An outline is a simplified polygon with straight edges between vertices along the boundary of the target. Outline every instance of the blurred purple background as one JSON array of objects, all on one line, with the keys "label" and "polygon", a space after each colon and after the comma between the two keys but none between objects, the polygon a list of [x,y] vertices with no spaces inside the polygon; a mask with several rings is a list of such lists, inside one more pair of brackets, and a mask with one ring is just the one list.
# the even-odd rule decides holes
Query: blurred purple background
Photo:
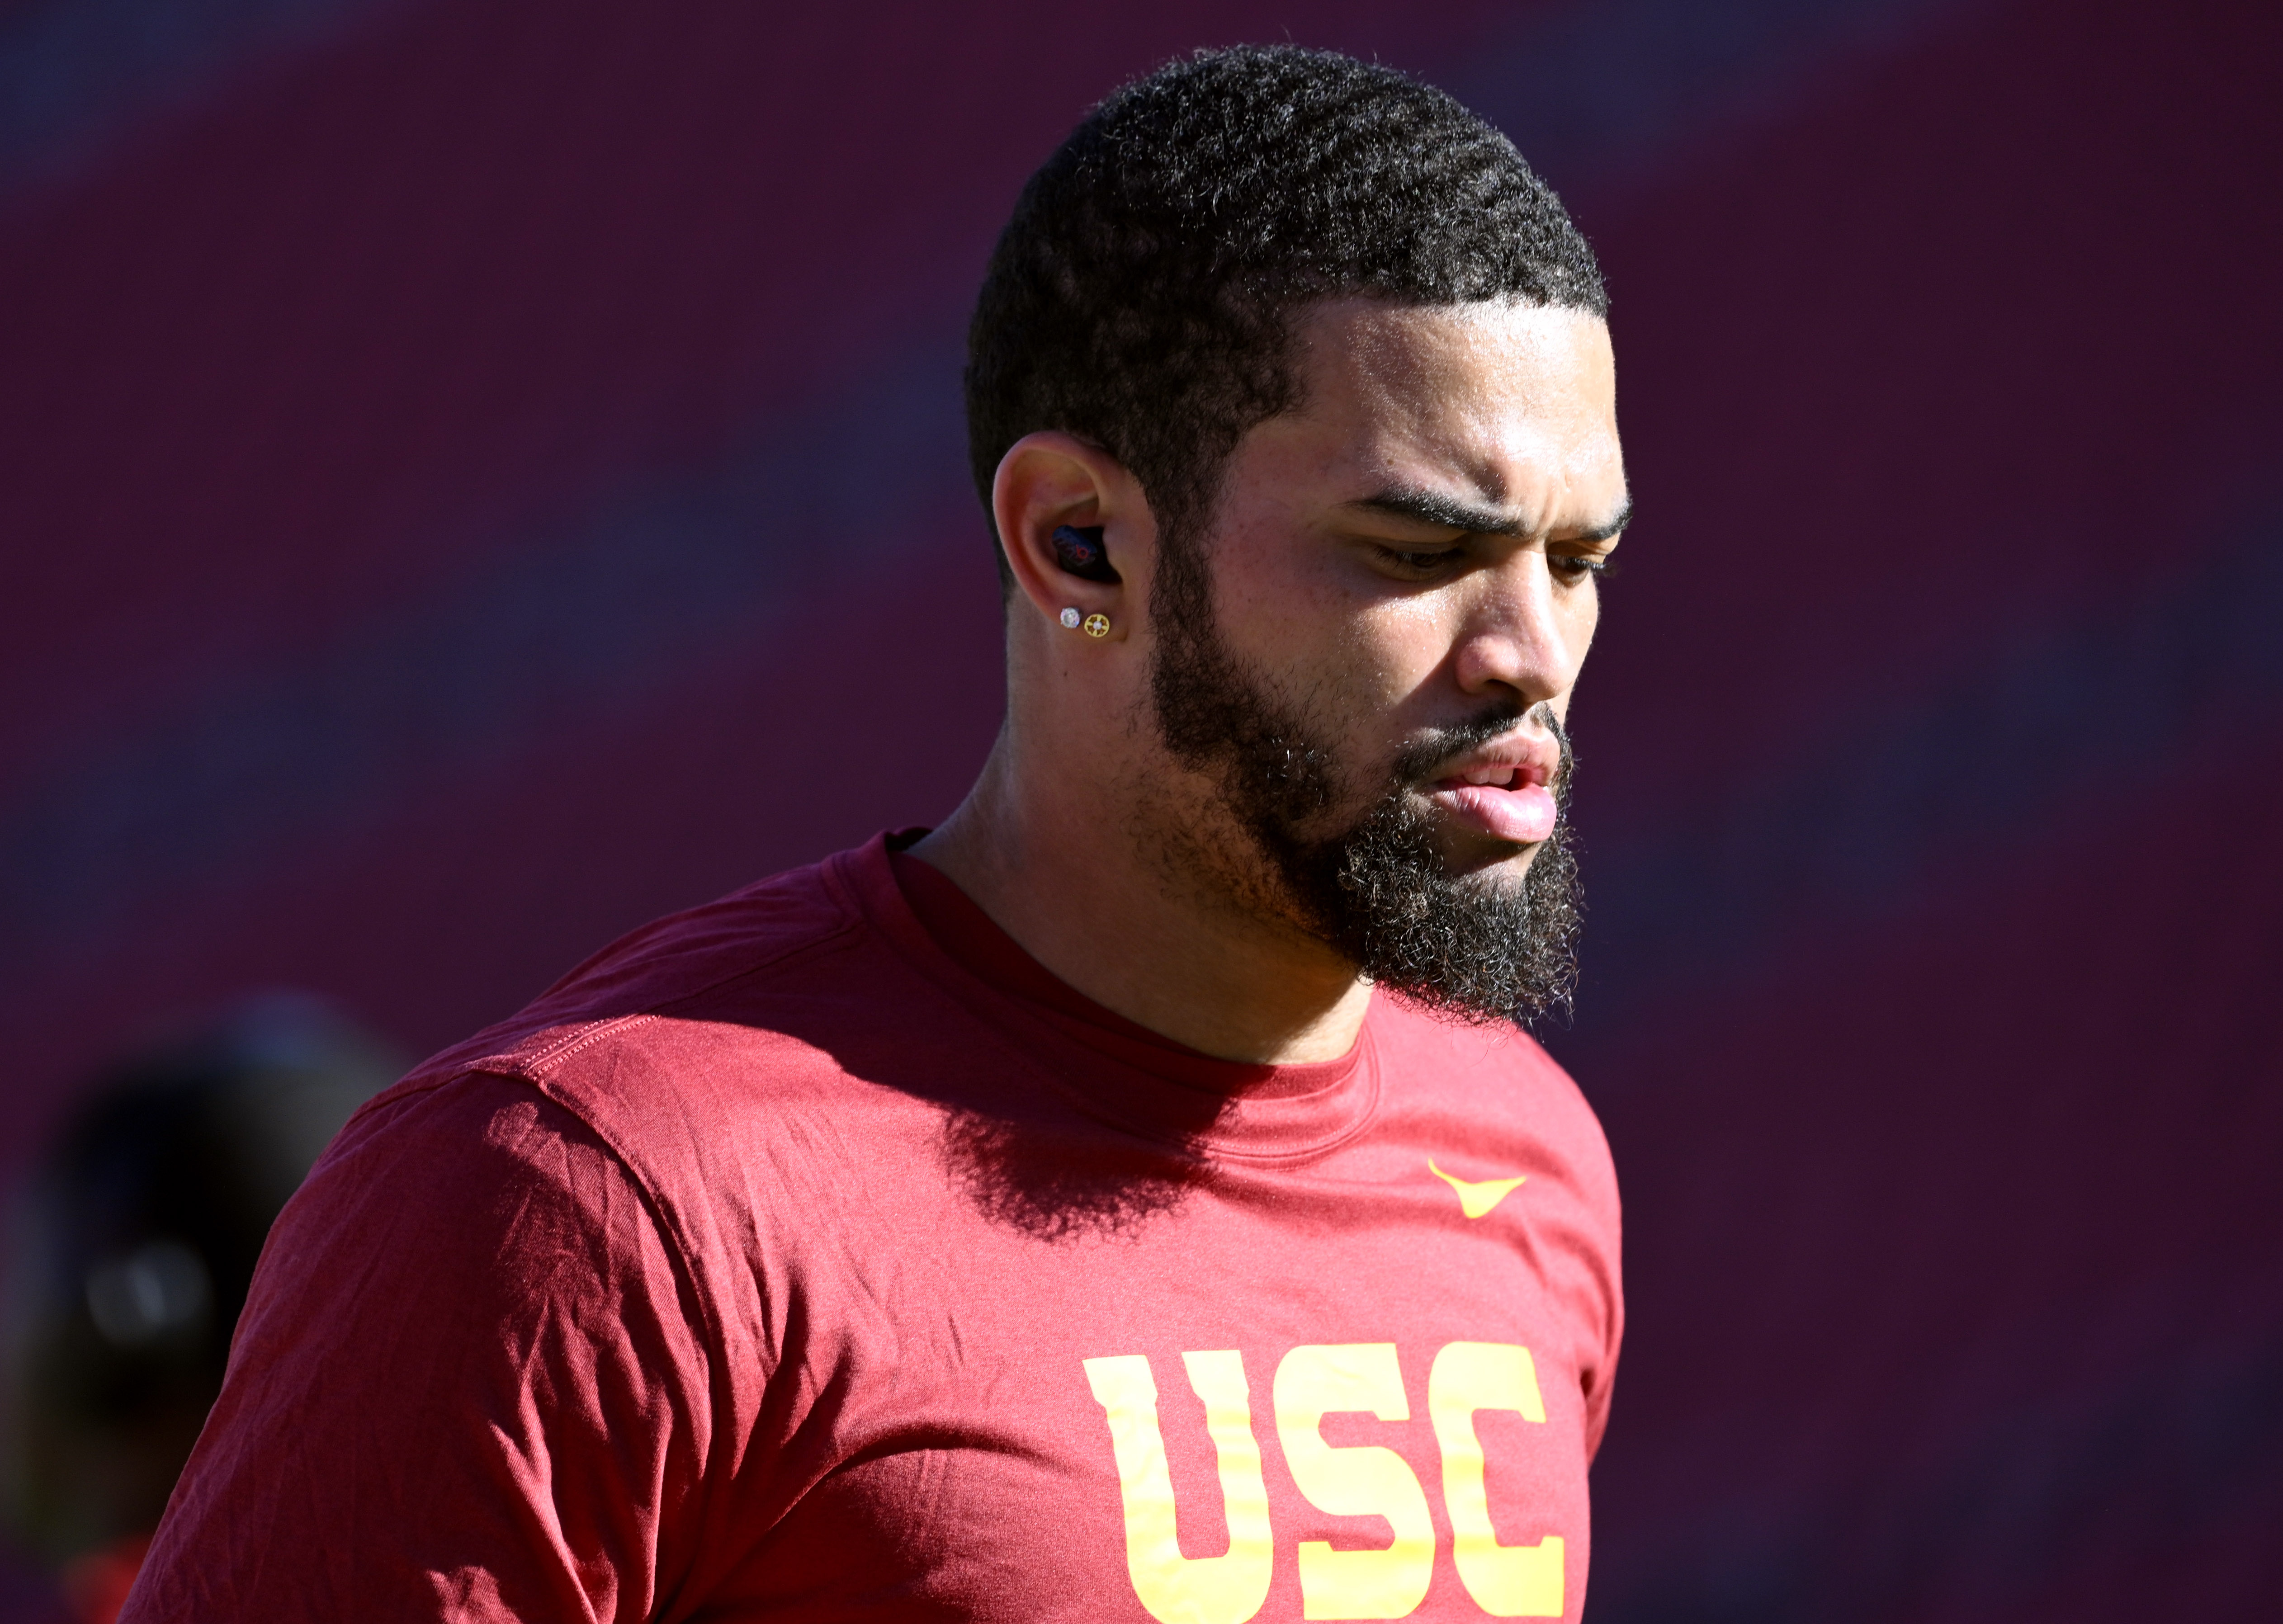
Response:
[{"label": "blurred purple background", "polygon": [[315,989],[416,1051],[497,1019],[617,931],[956,802],[1000,709],[994,576],[964,470],[955,376],[966,305],[1021,178],[1110,85],[1191,45],[1289,37],[1379,57],[1444,83],[1500,124],[1563,192],[1607,267],[1639,519],[1576,715],[1592,940],[1576,1028],[1549,1037],[1604,1113],[1626,1185],[1632,1332],[1597,1493],[1596,1621],[2265,1620],[2283,1592],[2283,15],[2244,0],[1608,0],[1602,4],[601,5],[568,0],[0,0],[0,1180],[14,1181],[97,1063],[171,1022],[264,985]]}]

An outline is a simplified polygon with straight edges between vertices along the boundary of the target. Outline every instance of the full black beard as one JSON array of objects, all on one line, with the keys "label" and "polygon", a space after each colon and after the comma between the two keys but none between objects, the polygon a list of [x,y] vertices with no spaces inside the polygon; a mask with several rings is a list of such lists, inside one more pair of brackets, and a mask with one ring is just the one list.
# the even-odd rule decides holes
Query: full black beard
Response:
[{"label": "full black beard", "polygon": [[1188,547],[1165,547],[1150,605],[1157,633],[1150,675],[1157,726],[1169,751],[1185,765],[1215,777],[1226,804],[1264,853],[1312,933],[1349,958],[1369,980],[1450,1016],[1475,1022],[1531,1022],[1553,1010],[1568,1011],[1575,982],[1581,905],[1567,812],[1572,759],[1568,738],[1549,710],[1539,713],[1562,743],[1562,767],[1554,788],[1562,815],[1516,887],[1450,874],[1422,811],[1417,789],[1436,765],[1508,732],[1530,709],[1516,701],[1415,741],[1401,752],[1379,797],[1351,825],[1327,837],[1305,833],[1340,804],[1337,763],[1297,710],[1279,702],[1224,646],[1212,616],[1209,576]]}]

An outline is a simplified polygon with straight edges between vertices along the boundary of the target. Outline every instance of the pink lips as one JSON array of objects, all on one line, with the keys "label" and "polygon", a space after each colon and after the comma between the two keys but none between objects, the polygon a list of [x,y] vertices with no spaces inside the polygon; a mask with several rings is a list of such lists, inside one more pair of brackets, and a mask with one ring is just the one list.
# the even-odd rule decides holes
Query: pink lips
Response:
[{"label": "pink lips", "polygon": [[1520,780],[1509,787],[1447,782],[1436,786],[1430,798],[1495,838],[1517,843],[1537,843],[1550,838],[1557,820],[1557,808],[1552,793],[1545,787]]},{"label": "pink lips", "polygon": [[1562,767],[1560,738],[1541,738],[1519,731],[1444,765],[1441,776],[1428,787],[1429,796],[1451,818],[1498,842],[1532,846],[1553,836],[1560,815],[1553,787]]}]

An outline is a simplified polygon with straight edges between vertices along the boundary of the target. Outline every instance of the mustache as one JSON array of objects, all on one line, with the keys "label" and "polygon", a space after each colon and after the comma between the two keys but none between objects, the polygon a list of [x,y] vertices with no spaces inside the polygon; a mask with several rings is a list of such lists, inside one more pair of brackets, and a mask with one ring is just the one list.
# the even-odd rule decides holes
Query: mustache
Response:
[{"label": "mustache", "polygon": [[1558,797],[1568,788],[1573,759],[1570,738],[1559,718],[1546,701],[1531,706],[1511,701],[1499,703],[1469,719],[1427,730],[1406,744],[1397,755],[1391,773],[1398,788],[1410,789],[1431,782],[1444,775],[1439,770],[1456,758],[1507,735],[1523,721],[1535,721],[1554,737],[1560,751],[1560,763],[1552,788]]}]

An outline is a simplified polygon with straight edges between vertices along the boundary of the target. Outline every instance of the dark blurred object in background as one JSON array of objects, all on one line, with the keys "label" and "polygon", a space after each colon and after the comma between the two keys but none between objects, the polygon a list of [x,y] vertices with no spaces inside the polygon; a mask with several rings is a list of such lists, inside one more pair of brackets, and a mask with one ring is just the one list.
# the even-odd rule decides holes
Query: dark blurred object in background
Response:
[{"label": "dark blurred object in background", "polygon": [[102,1075],[35,1171],[12,1260],[5,1353],[4,1487],[8,1520],[18,1539],[61,1575],[75,1614],[87,1620],[113,1617],[219,1387],[235,1323],[271,1222],[349,1114],[401,1069],[394,1054],[319,999],[275,993],[246,1002],[195,1035],[146,1050]]}]

